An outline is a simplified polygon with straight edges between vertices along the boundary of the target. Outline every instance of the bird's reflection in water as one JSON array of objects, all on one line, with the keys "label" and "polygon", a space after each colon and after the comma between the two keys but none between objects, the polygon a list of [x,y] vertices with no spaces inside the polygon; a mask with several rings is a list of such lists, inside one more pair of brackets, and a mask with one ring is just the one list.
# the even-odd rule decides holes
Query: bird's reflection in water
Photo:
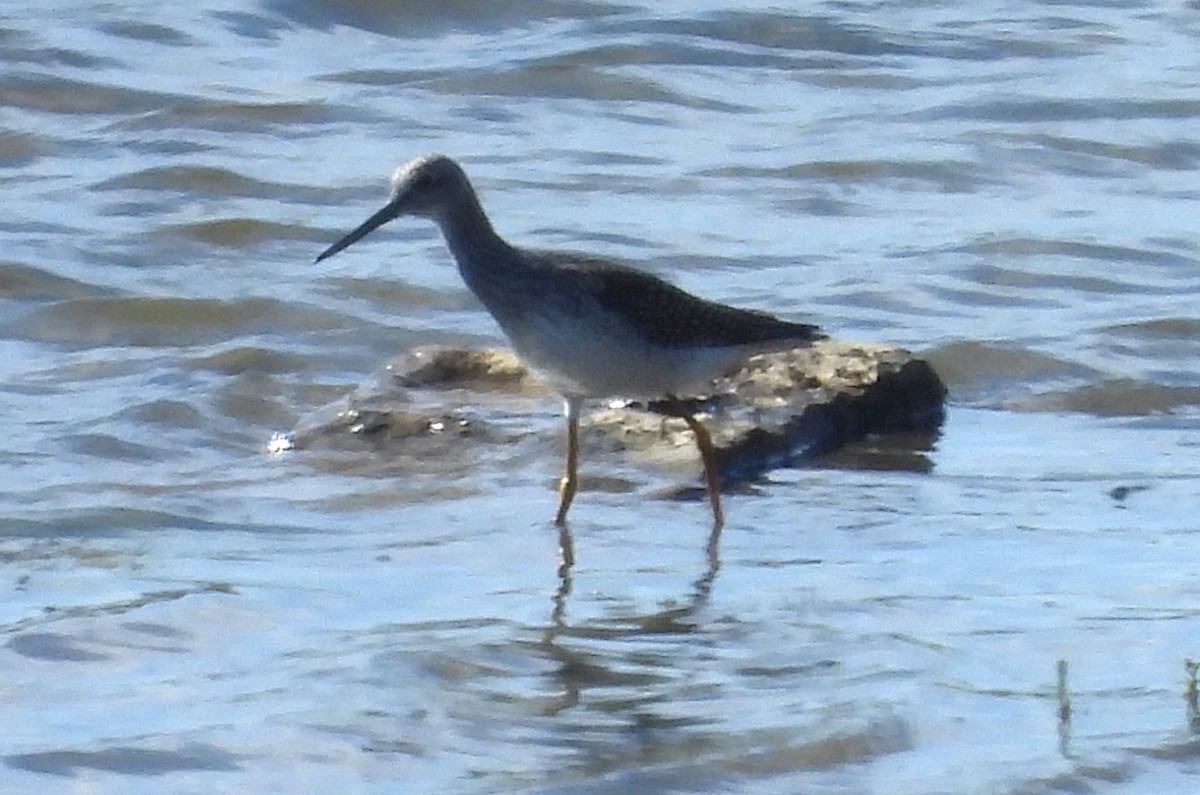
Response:
[{"label": "bird's reflection in water", "polygon": [[630,639],[650,635],[695,633],[699,626],[692,618],[707,605],[720,565],[719,546],[721,527],[715,523],[706,542],[706,567],[694,581],[687,596],[680,604],[651,613],[629,616],[616,625],[587,624],[572,626],[567,622],[567,605],[573,586],[574,544],[569,526],[559,526],[559,546],[558,583],[553,594],[550,621],[543,634],[541,645],[542,651],[561,663],[554,676],[562,693],[551,713],[569,709],[579,703],[582,691],[587,687],[627,680],[631,673],[619,673],[603,661],[595,658],[590,652],[561,644],[560,638],[613,640]]}]

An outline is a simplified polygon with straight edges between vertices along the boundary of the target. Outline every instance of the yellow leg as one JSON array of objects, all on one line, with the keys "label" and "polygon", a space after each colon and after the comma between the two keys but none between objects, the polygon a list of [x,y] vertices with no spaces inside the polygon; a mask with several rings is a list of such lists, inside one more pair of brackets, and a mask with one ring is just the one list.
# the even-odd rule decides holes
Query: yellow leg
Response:
[{"label": "yellow leg", "polygon": [[694,415],[684,413],[682,417],[694,435],[700,453],[705,475],[707,491],[713,516],[714,530],[720,529],[725,521],[720,499],[719,483],[715,457],[715,451],[710,434],[707,430]]},{"label": "yellow leg", "polygon": [[554,523],[560,527],[565,526],[567,513],[576,493],[578,485],[577,473],[579,450],[578,433],[579,415],[582,403],[582,398],[569,396],[565,399],[564,412],[567,422],[567,437],[565,471],[559,486],[560,500]]}]

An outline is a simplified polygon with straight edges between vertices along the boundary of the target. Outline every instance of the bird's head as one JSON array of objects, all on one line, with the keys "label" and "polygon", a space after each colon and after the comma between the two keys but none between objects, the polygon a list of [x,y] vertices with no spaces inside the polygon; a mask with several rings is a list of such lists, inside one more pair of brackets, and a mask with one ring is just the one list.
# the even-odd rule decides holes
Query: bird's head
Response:
[{"label": "bird's head", "polygon": [[316,257],[318,262],[343,250],[385,223],[402,216],[414,216],[428,218],[440,224],[453,210],[456,204],[474,195],[463,169],[454,161],[445,155],[432,154],[416,158],[398,167],[392,176],[390,195],[387,204],[358,227]]}]

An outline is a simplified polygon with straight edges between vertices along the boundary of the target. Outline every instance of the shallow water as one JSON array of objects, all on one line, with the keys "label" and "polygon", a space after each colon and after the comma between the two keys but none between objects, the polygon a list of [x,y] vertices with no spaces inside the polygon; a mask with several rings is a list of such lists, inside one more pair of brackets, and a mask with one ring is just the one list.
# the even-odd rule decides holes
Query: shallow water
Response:
[{"label": "shallow water", "polygon": [[[1200,236],[1196,233],[1200,8],[1194,3],[825,3],[801,15],[764,3],[516,3],[366,4],[331,1],[146,7],[62,2],[0,11],[0,163],[7,198],[0,259],[0,406],[8,420],[0,449],[0,622],[5,739],[0,742],[0,790],[128,792],[928,792],[1186,792],[1200,756],[1184,697],[1184,659],[1199,656]],[[313,266],[313,256],[380,206],[394,165],[427,150],[463,160],[499,230],[515,242],[615,255],[710,297],[817,322],[839,337],[897,342],[929,357],[952,389],[947,421],[931,450],[875,439],[809,469],[777,471],[747,494],[731,495],[718,558],[706,557],[705,505],[664,499],[689,473],[645,471],[604,450],[584,454],[594,480],[573,508],[574,567],[561,568],[552,512],[558,402],[488,420],[531,429],[526,441],[430,458],[437,444],[391,452],[354,446],[268,455],[271,435],[313,421],[413,343],[496,343],[496,327],[462,285],[432,227],[398,221],[337,258]],[[1054,670],[1067,659],[1071,721],[1059,721]]]}]

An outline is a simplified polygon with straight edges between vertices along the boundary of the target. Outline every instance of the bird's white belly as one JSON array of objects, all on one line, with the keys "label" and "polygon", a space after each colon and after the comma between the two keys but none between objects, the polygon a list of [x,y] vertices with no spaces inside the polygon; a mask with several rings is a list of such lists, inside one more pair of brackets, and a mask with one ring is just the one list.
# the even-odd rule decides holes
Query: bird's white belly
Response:
[{"label": "bird's white belly", "polygon": [[665,348],[652,345],[619,324],[587,324],[560,315],[536,328],[526,328],[523,333],[509,335],[517,354],[551,386],[562,393],[596,397],[656,398],[671,394],[686,396],[704,393],[711,381],[731,369],[747,356],[747,352],[736,348]]}]

